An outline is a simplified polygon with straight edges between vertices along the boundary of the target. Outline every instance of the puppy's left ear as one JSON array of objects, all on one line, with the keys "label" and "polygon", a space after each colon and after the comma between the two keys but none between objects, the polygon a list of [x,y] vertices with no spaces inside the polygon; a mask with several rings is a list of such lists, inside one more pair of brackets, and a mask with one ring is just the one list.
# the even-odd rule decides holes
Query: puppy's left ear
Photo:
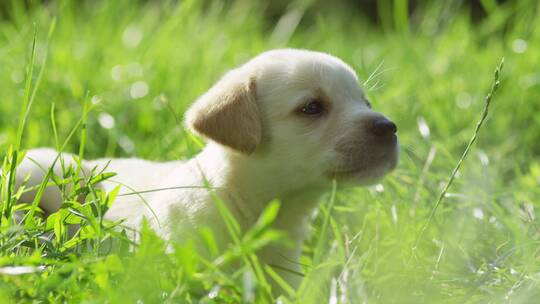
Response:
[{"label": "puppy's left ear", "polygon": [[237,71],[232,71],[227,74],[207,92],[198,99],[190,108],[186,113],[186,124],[191,131],[202,136],[238,151],[249,154],[253,152],[259,144],[262,136],[260,115],[256,100],[256,83],[254,78],[244,77]]}]

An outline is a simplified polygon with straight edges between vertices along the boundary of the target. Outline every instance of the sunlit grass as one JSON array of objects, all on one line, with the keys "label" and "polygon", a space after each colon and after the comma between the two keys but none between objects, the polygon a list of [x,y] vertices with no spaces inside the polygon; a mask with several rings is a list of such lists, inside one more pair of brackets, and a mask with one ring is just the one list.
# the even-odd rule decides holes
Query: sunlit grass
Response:
[{"label": "sunlit grass", "polygon": [[[47,219],[41,218],[34,202],[15,206],[16,193],[10,175],[27,148],[49,146],[84,157],[135,156],[158,160],[189,158],[200,149],[199,142],[182,131],[181,116],[186,107],[224,72],[267,48],[298,47],[330,52],[351,64],[365,84],[374,107],[390,116],[398,124],[401,147],[400,167],[379,185],[367,188],[342,188],[339,184],[320,201],[301,261],[305,278],[298,290],[281,283],[286,303],[490,302],[531,303],[540,296],[539,273],[540,228],[536,211],[540,203],[540,72],[540,20],[531,1],[508,2],[498,5],[485,0],[486,18],[472,22],[465,8],[454,7],[443,0],[419,7],[411,18],[403,4],[381,17],[384,31],[354,13],[317,10],[320,6],[290,5],[277,20],[266,18],[263,5],[244,1],[226,4],[192,1],[137,4],[131,1],[60,2],[34,6],[28,11],[12,0],[9,19],[0,20],[0,148],[2,152],[0,248],[0,302],[39,300],[53,302],[211,302],[272,302],[268,278],[276,276],[252,255],[257,246],[281,239],[279,233],[268,229],[277,205],[271,205],[253,231],[239,231],[225,210],[221,210],[237,241],[221,253],[210,232],[200,232],[207,255],[196,254],[196,241],[177,244],[167,253],[167,245],[145,227],[140,242],[133,251],[124,234],[101,218],[116,194],[103,192],[92,185],[113,175],[97,171],[86,177],[78,168],[64,168],[64,177],[49,176],[48,184],[55,183],[63,188],[64,208]],[[467,159],[461,158],[484,108],[484,95],[492,80],[491,72],[503,56],[506,68],[500,76],[501,86]],[[72,222],[84,227],[73,237],[67,232]],[[17,226],[15,208],[25,219]],[[450,188],[444,190],[450,175],[455,177]],[[446,193],[443,204],[436,203],[440,193]],[[118,246],[111,246],[111,240],[120,241]],[[77,201],[82,193],[87,200]],[[392,1],[382,1],[391,8]]]}]

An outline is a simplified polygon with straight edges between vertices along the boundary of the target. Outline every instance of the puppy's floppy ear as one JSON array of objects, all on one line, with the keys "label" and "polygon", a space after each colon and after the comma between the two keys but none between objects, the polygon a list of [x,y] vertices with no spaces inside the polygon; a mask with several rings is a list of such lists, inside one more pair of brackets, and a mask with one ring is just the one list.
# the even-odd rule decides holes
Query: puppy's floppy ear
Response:
[{"label": "puppy's floppy ear", "polygon": [[186,124],[191,131],[228,147],[244,153],[249,153],[253,152],[260,142],[262,134],[260,117],[256,99],[256,83],[254,78],[250,78],[238,71],[232,71],[227,74],[213,87],[196,101],[186,113]]}]

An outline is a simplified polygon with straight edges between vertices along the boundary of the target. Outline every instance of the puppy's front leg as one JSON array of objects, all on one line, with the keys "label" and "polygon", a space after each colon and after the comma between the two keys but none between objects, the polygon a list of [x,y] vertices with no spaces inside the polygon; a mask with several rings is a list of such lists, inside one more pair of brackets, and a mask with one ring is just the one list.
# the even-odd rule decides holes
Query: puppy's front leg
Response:
[{"label": "puppy's front leg", "polygon": [[[292,288],[297,288],[300,284],[304,277],[303,268],[299,261],[302,249],[302,245],[307,235],[308,227],[308,220],[318,201],[323,189],[303,189],[300,191],[292,191],[283,196],[281,207],[273,224],[273,228],[285,232],[289,240],[289,244],[278,244],[269,246],[263,249],[260,255],[261,259],[267,264],[271,266]],[[273,286],[278,292],[282,291],[280,287],[272,280]]]}]

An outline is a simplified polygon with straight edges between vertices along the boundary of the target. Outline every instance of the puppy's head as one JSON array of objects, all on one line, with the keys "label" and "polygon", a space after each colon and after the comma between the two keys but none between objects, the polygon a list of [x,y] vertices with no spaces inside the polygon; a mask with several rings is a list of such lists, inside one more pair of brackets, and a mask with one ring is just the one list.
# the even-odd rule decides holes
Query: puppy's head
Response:
[{"label": "puppy's head", "polygon": [[224,146],[228,152],[246,156],[246,160],[254,160],[266,168],[270,168],[292,178],[311,183],[318,181],[327,181],[333,178],[364,183],[373,182],[394,168],[398,159],[398,144],[395,125],[383,115],[372,110],[361,89],[354,71],[342,61],[330,55],[311,51],[287,49],[265,52],[238,68],[229,72],[213,87],[196,101],[186,114],[186,123],[192,131]]}]

